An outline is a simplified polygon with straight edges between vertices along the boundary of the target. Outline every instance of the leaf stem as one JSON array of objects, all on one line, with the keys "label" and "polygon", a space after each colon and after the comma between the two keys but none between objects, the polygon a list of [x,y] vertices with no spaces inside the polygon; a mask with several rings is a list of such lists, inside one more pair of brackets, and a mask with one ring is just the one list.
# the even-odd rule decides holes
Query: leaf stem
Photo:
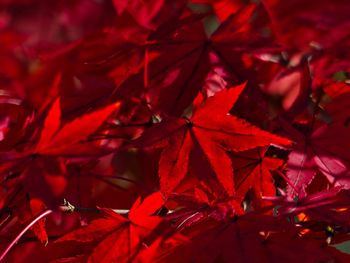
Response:
[{"label": "leaf stem", "polygon": [[53,212],[52,210],[47,210],[38,216],[23,229],[17,236],[7,247],[3,253],[2,253],[0,257],[0,261],[2,261],[7,254],[11,249],[19,240],[32,226],[40,220]]}]

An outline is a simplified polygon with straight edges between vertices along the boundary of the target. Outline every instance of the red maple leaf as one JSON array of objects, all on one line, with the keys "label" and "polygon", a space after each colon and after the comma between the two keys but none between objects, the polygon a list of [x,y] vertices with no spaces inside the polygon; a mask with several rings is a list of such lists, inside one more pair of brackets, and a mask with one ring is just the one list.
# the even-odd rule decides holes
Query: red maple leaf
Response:
[{"label": "red maple leaf", "polygon": [[330,184],[334,186],[342,186],[349,189],[349,179],[350,156],[347,150],[350,146],[348,138],[349,128],[347,124],[349,113],[346,107],[347,99],[350,93],[340,93],[341,96],[334,96],[334,103],[326,107],[331,119],[330,124],[320,120],[315,111],[311,121],[308,121],[306,125],[301,125],[299,130],[295,128],[287,122],[281,121],[292,139],[296,142],[291,153],[289,155],[287,176],[293,185],[288,187],[289,195],[303,197],[307,194],[306,191],[307,186],[311,183],[315,176],[317,171],[326,177]]},{"label": "red maple leaf", "polygon": [[[138,146],[149,147],[164,147],[161,155],[159,165],[160,187],[166,193],[171,193],[176,186],[183,180],[188,171],[188,167],[194,162],[198,162],[199,158],[191,159],[192,152],[203,155],[217,179],[228,194],[232,195],[235,191],[232,163],[225,151],[242,151],[262,146],[266,146],[272,144],[280,144],[285,145],[290,144],[289,140],[283,138],[265,131],[229,114],[228,113],[237,100],[245,85],[245,84],[233,88],[222,91],[203,102],[203,98],[200,94],[194,103],[193,113],[191,118],[174,118],[165,120],[146,131],[138,141]],[[204,180],[209,178],[202,178],[200,173],[195,175]],[[202,175],[206,174],[205,170]]]},{"label": "red maple leaf", "polygon": [[87,262],[130,262],[143,246],[146,239],[155,229],[160,223],[162,219],[154,214],[161,208],[164,202],[161,194],[158,192],[147,197],[142,201],[139,197],[131,208],[127,219],[110,209],[100,209],[105,218],[95,220],[86,226],[71,232],[59,239],[58,242],[68,241],[85,242],[97,242],[96,246],[89,257]]},{"label": "red maple leaf", "polygon": [[268,197],[276,195],[276,188],[275,188],[271,172],[271,170],[275,170],[283,164],[283,160],[266,156],[265,155],[266,149],[257,148],[255,149],[246,151],[232,154],[233,158],[234,174],[235,178],[236,196],[239,201],[242,201],[250,189],[253,193],[253,206],[255,205],[260,206],[267,202],[262,202],[262,197]]},{"label": "red maple leaf", "polygon": [[188,229],[185,229],[182,234],[188,238],[183,238],[182,242],[174,242],[174,236],[162,242],[154,243],[155,248],[149,248],[159,252],[154,254],[150,253],[151,260],[155,262],[206,262],[210,263],[217,262],[292,262],[296,261],[319,262],[330,260],[339,260],[339,262],[344,262],[341,260],[349,260],[350,256],[331,247],[324,246],[322,240],[317,242],[302,238],[298,235],[299,229],[286,221],[267,216],[260,214],[251,213],[240,217],[229,218],[216,221],[208,219],[192,226]]},{"label": "red maple leaf", "polygon": [[[113,104],[99,110],[89,113],[66,124],[61,127],[61,113],[59,100],[55,100],[45,120],[38,143],[33,146],[31,145],[22,152],[15,154],[12,162],[8,167],[4,167],[3,173],[13,173],[21,176],[21,180],[15,183],[22,182],[26,191],[43,200],[50,206],[57,206],[59,201],[58,199],[63,193],[66,186],[66,182],[65,177],[66,169],[63,157],[86,154],[90,153],[94,155],[98,154],[97,147],[93,144],[86,144],[82,143],[90,135],[98,129],[112,112],[118,109],[120,105],[119,103]],[[6,183],[11,184],[11,176]]]},{"label": "red maple leaf", "polygon": [[[179,116],[191,103],[201,89],[209,72],[215,67],[220,67],[219,73],[230,85],[234,85],[253,76],[252,71],[244,61],[244,56],[252,56],[256,53],[261,53],[266,49],[271,49],[270,43],[271,35],[263,36],[259,30],[269,23],[262,5],[249,4],[243,6],[234,14],[226,18],[213,33],[207,33],[203,24],[203,19],[207,18],[209,14],[197,14],[185,9],[180,19],[170,21],[157,29],[137,45],[133,44],[121,54],[117,53],[113,59],[118,60],[122,55],[138,53],[145,62],[145,66],[141,72],[124,83],[118,89],[119,95],[125,95],[131,92],[146,93],[148,99],[155,111],[165,114]],[[157,54],[156,58],[150,60],[150,54]],[[132,86],[134,91],[129,91]],[[254,15],[257,19],[251,19]]]}]

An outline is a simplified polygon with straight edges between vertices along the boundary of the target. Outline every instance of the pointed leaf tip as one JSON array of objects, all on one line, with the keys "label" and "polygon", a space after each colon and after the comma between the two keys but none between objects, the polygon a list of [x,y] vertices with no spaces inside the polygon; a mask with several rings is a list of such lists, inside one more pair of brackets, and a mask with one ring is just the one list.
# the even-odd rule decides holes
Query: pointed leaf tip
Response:
[{"label": "pointed leaf tip", "polygon": [[246,82],[234,87],[220,91],[213,96],[208,98],[205,102],[193,115],[193,119],[205,119],[209,116],[216,115],[214,116],[226,115],[236,103],[246,86],[247,82]]},{"label": "pointed leaf tip", "polygon": [[60,98],[57,98],[52,105],[45,119],[43,128],[41,132],[40,138],[38,144],[38,148],[40,148],[49,142],[51,138],[52,138],[59,128],[60,127],[61,115]]}]

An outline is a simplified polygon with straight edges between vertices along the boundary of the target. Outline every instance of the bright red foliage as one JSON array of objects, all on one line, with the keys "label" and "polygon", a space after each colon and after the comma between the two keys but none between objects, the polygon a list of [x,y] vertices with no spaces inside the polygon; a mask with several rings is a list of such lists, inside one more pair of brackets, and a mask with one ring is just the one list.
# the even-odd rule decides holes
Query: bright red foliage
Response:
[{"label": "bright red foliage", "polygon": [[297,0],[98,0],[5,0],[0,2],[0,163],[0,262],[209,262],[350,262],[350,255],[339,248],[350,239],[350,80],[349,4],[344,0],[305,1]]}]

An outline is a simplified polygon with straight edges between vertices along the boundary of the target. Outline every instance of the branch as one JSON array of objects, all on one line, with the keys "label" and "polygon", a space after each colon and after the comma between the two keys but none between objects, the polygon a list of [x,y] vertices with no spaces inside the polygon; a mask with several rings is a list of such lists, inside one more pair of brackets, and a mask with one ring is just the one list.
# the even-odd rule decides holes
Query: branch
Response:
[{"label": "branch", "polygon": [[[65,199],[64,200],[64,204],[59,207],[59,210],[63,212],[69,213],[78,212],[88,212],[99,213],[101,212],[100,209],[96,208],[89,208],[81,207],[77,207],[73,205]],[[129,213],[129,209],[111,209],[116,213],[117,213],[121,215],[126,215]]]},{"label": "branch", "polygon": [[[86,212],[99,213],[102,211],[98,208],[93,208],[87,207],[89,208],[83,207],[77,207],[73,205],[65,199],[63,205],[60,206],[59,209],[62,212],[68,213],[79,212]],[[110,209],[113,211],[118,214],[122,215],[126,215],[129,214],[130,210],[128,209]],[[166,209],[166,214],[170,214],[174,212],[174,210],[170,210]],[[157,215],[159,215],[158,212]]]}]

